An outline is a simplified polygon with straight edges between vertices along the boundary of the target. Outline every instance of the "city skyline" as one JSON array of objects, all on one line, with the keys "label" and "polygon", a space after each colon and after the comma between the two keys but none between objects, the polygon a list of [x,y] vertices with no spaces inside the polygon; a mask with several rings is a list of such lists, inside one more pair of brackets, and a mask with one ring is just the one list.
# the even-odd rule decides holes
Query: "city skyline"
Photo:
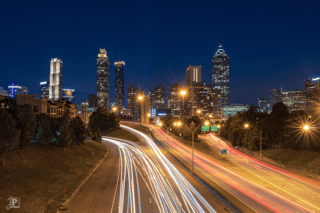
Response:
[{"label": "city skyline", "polygon": [[[320,30],[315,23],[319,16],[312,7],[306,5],[300,6],[291,2],[290,10],[283,10],[288,4],[278,3],[276,8],[269,6],[253,10],[254,6],[247,4],[239,17],[238,3],[233,1],[226,14],[223,10],[213,13],[208,9],[214,7],[225,8],[227,3],[206,3],[203,12],[197,12],[195,17],[180,18],[186,9],[193,8],[191,2],[186,2],[183,8],[172,13],[173,7],[156,7],[155,3],[145,2],[135,5],[130,2],[123,7],[123,11],[113,12],[105,15],[94,7],[88,7],[88,13],[84,15],[86,23],[71,3],[66,3],[59,13],[54,12],[55,5],[50,11],[50,15],[43,15],[36,11],[36,7],[32,4],[17,8],[15,16],[3,10],[0,16],[9,21],[2,27],[6,33],[1,35],[2,40],[7,42],[2,46],[1,63],[0,69],[5,71],[0,81],[0,86],[5,88],[13,83],[29,87],[29,94],[36,94],[40,96],[39,83],[48,79],[48,60],[55,57],[62,58],[64,62],[64,85],[75,90],[75,103],[81,102],[86,99],[88,95],[96,93],[96,88],[92,85],[96,84],[96,53],[99,48],[106,48],[110,61],[110,70],[114,70],[113,63],[118,60],[118,51],[126,61],[126,74],[125,89],[132,84],[146,91],[161,83],[165,89],[167,98],[170,85],[176,82],[182,85],[185,81],[185,71],[190,64],[201,65],[202,78],[207,84],[211,84],[212,59],[220,43],[230,58],[230,103],[244,103],[257,105],[257,98],[268,97],[268,91],[277,88],[283,83],[283,90],[305,89],[303,80],[320,75],[319,49],[320,45],[313,35]],[[39,29],[46,31],[50,25],[60,21],[61,28],[66,28],[69,21],[75,22],[75,32],[66,30],[64,34],[39,34]],[[109,19],[120,13],[122,17],[107,28],[101,30],[106,36],[102,37],[90,32],[102,24],[102,20]],[[13,71],[11,57],[17,49],[28,49],[28,53],[16,65]],[[37,20],[32,26],[32,33],[27,37],[17,37],[19,30],[29,21]],[[199,25],[205,26],[203,34],[192,33],[186,34],[185,29]],[[110,75],[110,94],[111,102],[115,101],[115,76]],[[116,31],[122,29],[133,32],[131,35],[124,34],[117,36],[110,34],[109,30]],[[151,23],[162,23],[167,23],[166,28],[170,29],[170,34],[163,27],[157,28]],[[170,14],[161,21],[156,19],[159,12]],[[25,20],[20,18],[28,16],[25,11],[29,11],[35,15]],[[15,8],[12,3],[6,2],[3,8]],[[132,17],[137,13],[142,15],[124,22],[128,17]],[[181,24],[177,28],[175,23],[168,20],[175,20]],[[297,19],[295,14],[299,14],[304,19]],[[17,25],[15,29],[8,28],[11,25]],[[112,3],[108,6],[117,6],[117,3]],[[237,29],[241,26],[243,28],[241,32]],[[267,19],[271,13],[273,18]],[[30,63],[36,59],[38,63]],[[132,7],[137,9],[134,13]],[[223,29],[217,33],[218,28]],[[171,6],[179,6],[175,3]]]}]

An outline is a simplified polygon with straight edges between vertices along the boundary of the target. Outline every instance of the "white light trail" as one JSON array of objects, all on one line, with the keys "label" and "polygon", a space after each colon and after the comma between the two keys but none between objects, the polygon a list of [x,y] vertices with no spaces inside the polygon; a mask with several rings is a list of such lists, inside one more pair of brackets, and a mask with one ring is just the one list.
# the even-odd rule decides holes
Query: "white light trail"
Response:
[{"label": "white light trail", "polygon": [[[212,213],[216,212],[210,205],[201,195],[186,179],[162,153],[155,143],[146,135],[134,129],[121,125],[122,128],[135,133],[144,138],[148,145],[151,155],[150,157],[135,143],[125,140],[108,137],[101,138],[106,142],[110,142],[118,146],[120,155],[120,177],[119,181],[120,185],[118,212],[137,212],[141,213],[141,201],[139,183],[139,178],[140,176],[148,188],[152,197],[157,205],[159,212],[169,213],[176,212],[196,212],[203,213],[208,212]],[[169,177],[164,174],[163,167],[169,175]],[[174,184],[170,184],[169,178],[173,180]],[[182,199],[178,199],[180,195]]]}]

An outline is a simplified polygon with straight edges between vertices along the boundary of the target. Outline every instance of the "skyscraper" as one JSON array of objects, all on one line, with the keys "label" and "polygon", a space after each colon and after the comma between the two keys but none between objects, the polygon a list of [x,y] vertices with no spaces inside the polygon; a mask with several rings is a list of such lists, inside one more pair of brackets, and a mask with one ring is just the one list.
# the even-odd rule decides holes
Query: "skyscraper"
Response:
[{"label": "skyscraper", "polygon": [[102,107],[108,110],[109,102],[110,82],[110,78],[109,61],[106,50],[104,49],[100,49],[100,54],[98,54],[97,63],[97,93],[98,103],[98,107]]},{"label": "skyscraper", "polygon": [[315,110],[317,105],[316,103],[319,102],[320,94],[319,95],[320,89],[320,79],[318,76],[317,78],[313,78],[310,80],[305,80],[305,87],[306,105],[306,109],[308,113],[309,113]]},{"label": "skyscraper", "polygon": [[127,100],[128,109],[132,110],[131,111],[131,115],[133,116],[136,110],[135,111],[136,105],[136,101],[137,89],[132,83],[130,87],[128,87],[127,92],[128,99]]},{"label": "skyscraper", "polygon": [[40,82],[41,90],[41,99],[44,99],[49,98],[49,85],[47,81],[43,81],[45,82]]},{"label": "skyscraper", "polygon": [[57,100],[61,99],[63,96],[63,61],[59,58],[52,58],[50,64],[50,75],[49,80],[50,78],[49,95],[49,99],[54,100],[54,101]]},{"label": "skyscraper", "polygon": [[301,90],[297,90],[293,91],[282,91],[281,94],[281,101],[287,106],[290,113],[296,111],[303,110],[305,111],[306,106],[305,91]]},{"label": "skyscraper", "polygon": [[116,86],[115,97],[115,105],[120,108],[122,108],[124,105],[124,67],[125,63],[122,61],[120,62],[115,62],[115,82]]},{"label": "skyscraper", "polygon": [[154,91],[155,97],[155,108],[163,108],[164,106],[164,88],[163,86],[162,88],[160,83],[156,88],[155,86],[155,93]]},{"label": "skyscraper", "polygon": [[193,81],[194,82],[199,83],[197,82],[201,82],[201,65],[199,66],[191,66],[191,65],[187,68],[186,73],[186,86],[188,87],[192,86]]},{"label": "skyscraper", "polygon": [[270,112],[269,109],[270,109],[269,104],[269,98],[258,98],[258,103],[259,111],[264,113],[268,113]]},{"label": "skyscraper", "polygon": [[96,94],[92,94],[88,96],[89,102],[89,107],[98,107],[98,103],[97,96]]},{"label": "skyscraper", "polygon": [[170,96],[167,97],[167,106],[170,110],[171,108],[171,114],[176,117],[180,116],[182,111],[182,102],[183,102],[182,98],[183,98],[181,94],[180,96],[180,93],[182,86],[177,83],[174,83],[174,84],[170,86]]},{"label": "skyscraper", "polygon": [[282,101],[281,96],[281,90],[279,89],[272,89],[274,90],[269,90],[269,112],[272,112],[273,105],[277,103]]},{"label": "skyscraper", "polygon": [[222,91],[222,105],[229,104],[229,57],[228,57],[223,49],[221,43],[219,47],[219,48],[215,54],[213,59],[212,60],[212,84],[214,88],[220,88]]}]

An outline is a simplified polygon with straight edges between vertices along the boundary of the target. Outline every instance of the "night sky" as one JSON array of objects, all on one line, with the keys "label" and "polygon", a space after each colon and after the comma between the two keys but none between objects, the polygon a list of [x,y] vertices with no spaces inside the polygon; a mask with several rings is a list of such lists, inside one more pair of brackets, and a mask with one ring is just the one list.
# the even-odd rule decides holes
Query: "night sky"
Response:
[{"label": "night sky", "polygon": [[132,84],[147,91],[160,84],[164,85],[166,95],[168,95],[170,85],[176,82],[185,84],[185,75],[188,65],[202,65],[202,80],[211,85],[212,63],[213,56],[221,43],[230,59],[230,103],[257,104],[257,98],[267,97],[270,89],[279,88],[283,83],[283,90],[304,89],[304,79],[320,75],[320,14],[318,1],[147,1],[40,1],[2,1],[0,8],[0,63],[1,76],[0,86],[6,88],[12,83],[29,87],[29,94],[40,94],[40,81],[49,80],[50,58],[62,58],[64,65],[64,88],[75,88],[75,103],[88,99],[88,95],[96,92],[96,59],[100,48],[105,48],[110,61],[111,102],[114,102],[115,82],[115,62],[119,60],[119,50],[121,54],[121,60],[125,61],[125,91]]}]

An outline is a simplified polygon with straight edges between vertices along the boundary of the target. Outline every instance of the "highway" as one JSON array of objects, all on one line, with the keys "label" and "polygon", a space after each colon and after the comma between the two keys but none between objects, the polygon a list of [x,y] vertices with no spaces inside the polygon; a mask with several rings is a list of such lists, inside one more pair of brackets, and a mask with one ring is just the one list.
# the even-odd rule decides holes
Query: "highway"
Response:
[{"label": "highway", "polygon": [[249,156],[237,150],[230,146],[225,142],[212,134],[209,134],[207,137],[203,136],[199,137],[205,140],[211,145],[219,151],[222,149],[227,149],[228,155],[228,159],[236,163],[259,179],[269,184],[283,196],[287,197],[291,200],[305,207],[310,209],[311,211],[320,212],[320,184],[314,181],[276,167],[272,165],[266,163]]},{"label": "highway", "polygon": [[[240,154],[223,142],[212,136],[205,139],[220,151],[223,147],[228,149],[227,157],[233,161],[237,161],[240,166],[247,170],[251,174],[260,179],[259,182],[250,180],[249,178],[245,177],[211,158],[199,152],[195,151],[195,168],[210,179],[222,187],[227,191],[257,212],[320,212],[320,192],[319,187],[313,181],[305,181],[284,171],[276,170],[271,166],[267,166],[263,163],[259,163],[256,159],[252,159]],[[162,141],[166,148],[176,155],[191,163],[191,148],[183,144],[174,138],[169,136],[168,143],[166,133],[158,127],[153,125],[146,125],[153,130]]]},{"label": "highway", "polygon": [[[139,144],[125,140],[107,137],[103,137],[103,143],[110,143],[118,147],[120,159],[118,175],[115,192],[112,199],[111,212],[162,212],[166,213],[175,212],[195,212],[212,213],[216,211],[204,198],[163,154],[155,143],[146,135],[129,127],[121,125],[122,128],[128,131],[133,132],[143,138],[147,142],[147,146],[143,148]],[[146,206],[146,198],[153,204],[151,209],[150,205]]]}]

